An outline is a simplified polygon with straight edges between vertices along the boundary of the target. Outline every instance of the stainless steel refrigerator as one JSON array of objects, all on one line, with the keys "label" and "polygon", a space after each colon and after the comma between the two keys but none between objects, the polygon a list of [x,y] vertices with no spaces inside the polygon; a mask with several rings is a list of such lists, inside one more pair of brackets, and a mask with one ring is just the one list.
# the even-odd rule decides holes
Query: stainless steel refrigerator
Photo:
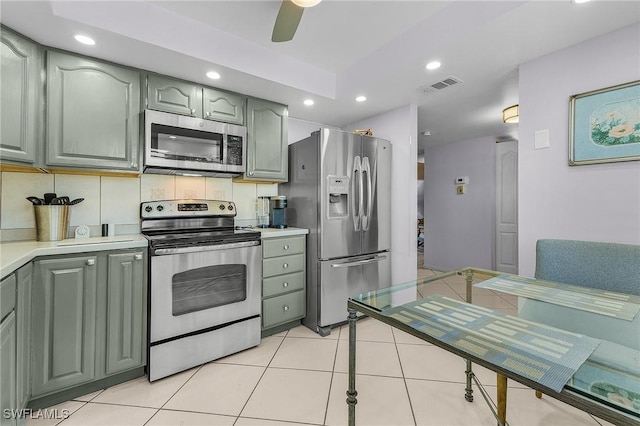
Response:
[{"label": "stainless steel refrigerator", "polygon": [[391,242],[391,143],[385,140],[331,129],[320,129],[304,139],[289,145],[289,182],[280,186],[280,194],[288,196],[287,225],[311,230],[307,241],[307,310],[303,324],[322,335],[328,335],[334,325],[347,321],[347,297],[391,285]]}]

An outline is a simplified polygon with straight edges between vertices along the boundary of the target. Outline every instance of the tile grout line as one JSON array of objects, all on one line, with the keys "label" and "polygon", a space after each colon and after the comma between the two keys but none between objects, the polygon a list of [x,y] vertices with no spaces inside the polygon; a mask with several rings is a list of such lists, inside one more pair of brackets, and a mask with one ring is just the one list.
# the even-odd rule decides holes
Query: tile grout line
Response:
[{"label": "tile grout line", "polygon": [[404,385],[408,400],[413,420],[415,426],[417,426],[417,422],[412,403],[411,398],[408,387],[406,378],[404,372],[401,359],[398,348],[397,343],[396,337],[392,329],[392,334],[394,346],[396,350],[396,354],[400,368]]},{"label": "tile grout line", "polygon": [[329,385],[329,390],[327,396],[327,401],[325,407],[325,411],[322,424],[325,425],[327,424],[327,420],[328,412],[331,396],[331,391],[335,375],[335,371],[337,360],[338,350],[340,343],[340,337],[342,334],[343,329],[341,326],[338,330],[338,337],[336,343],[336,348],[335,348],[333,364],[331,372],[331,377]]}]

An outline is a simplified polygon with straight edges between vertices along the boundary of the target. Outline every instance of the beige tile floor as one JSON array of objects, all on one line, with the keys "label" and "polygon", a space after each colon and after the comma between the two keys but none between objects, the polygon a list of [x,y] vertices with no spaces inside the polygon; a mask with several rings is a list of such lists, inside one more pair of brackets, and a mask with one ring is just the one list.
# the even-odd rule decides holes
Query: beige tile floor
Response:
[{"label": "beige tile floor", "polygon": [[[347,387],[348,332],[345,327],[334,330],[330,336],[323,338],[301,326],[280,334],[263,339],[259,346],[150,384],[144,377],[52,407],[58,410],[67,410],[71,415],[64,420],[29,420],[28,425],[133,425],[229,425],[242,426],[347,425],[346,391]],[[478,391],[473,404],[464,400],[464,361],[449,353],[372,319],[363,319],[358,322],[357,365],[357,424],[365,426],[382,425],[398,426],[405,425],[494,425],[495,422]],[[511,426],[562,425],[606,425],[610,424],[547,397],[537,400],[533,391],[511,381],[508,396],[508,419]],[[515,313],[515,300],[482,289],[474,297],[486,306]],[[459,298],[464,290],[464,282],[454,277],[436,285],[439,293]],[[476,366],[474,370],[490,392],[494,390],[495,374]],[[434,272],[418,268],[418,274],[423,277]]]}]

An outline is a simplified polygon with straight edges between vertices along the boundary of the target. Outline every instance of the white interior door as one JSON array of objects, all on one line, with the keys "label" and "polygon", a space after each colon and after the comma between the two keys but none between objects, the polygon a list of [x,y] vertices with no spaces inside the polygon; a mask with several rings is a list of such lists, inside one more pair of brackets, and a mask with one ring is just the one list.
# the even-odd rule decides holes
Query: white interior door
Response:
[{"label": "white interior door", "polygon": [[517,141],[509,141],[496,144],[496,229],[495,248],[496,270],[514,274],[518,272],[518,222],[517,199],[518,152]]}]

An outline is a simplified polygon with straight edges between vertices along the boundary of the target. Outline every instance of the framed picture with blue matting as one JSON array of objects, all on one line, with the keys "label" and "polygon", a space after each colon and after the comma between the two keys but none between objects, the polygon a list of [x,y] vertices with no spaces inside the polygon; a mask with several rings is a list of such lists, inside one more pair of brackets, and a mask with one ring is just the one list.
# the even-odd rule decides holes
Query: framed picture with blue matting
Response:
[{"label": "framed picture with blue matting", "polygon": [[628,83],[584,93],[571,96],[570,103],[569,166],[577,165],[640,160],[640,81]]}]

